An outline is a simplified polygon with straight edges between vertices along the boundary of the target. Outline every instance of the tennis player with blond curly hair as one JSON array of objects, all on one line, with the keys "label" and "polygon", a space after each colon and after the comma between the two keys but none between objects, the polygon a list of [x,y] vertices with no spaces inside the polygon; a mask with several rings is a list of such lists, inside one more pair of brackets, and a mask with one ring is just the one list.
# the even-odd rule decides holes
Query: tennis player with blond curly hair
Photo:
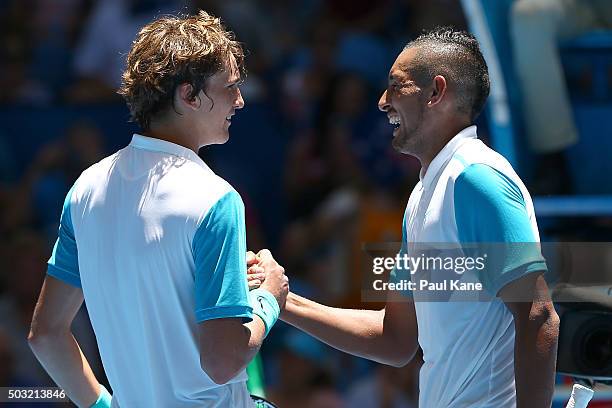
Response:
[{"label": "tennis player with blond curly hair", "polygon": [[[233,114],[244,105],[239,88],[243,66],[243,50],[216,18],[202,11],[194,17],[163,17],[142,28],[129,53],[120,93],[125,98],[133,119],[141,126],[141,134],[135,134],[129,145],[85,170],[67,193],[60,220],[60,227],[31,326],[29,342],[41,364],[79,407],[253,407],[247,388],[245,369],[278,317],[287,295],[289,280],[268,251],[260,252],[257,262],[260,272],[249,279],[264,281],[259,288],[248,291],[244,207],[240,196],[226,181],[215,175],[196,153],[201,146],[226,143]],[[106,373],[113,391],[113,396],[98,382],[70,330],[71,322],[85,299]]]}]

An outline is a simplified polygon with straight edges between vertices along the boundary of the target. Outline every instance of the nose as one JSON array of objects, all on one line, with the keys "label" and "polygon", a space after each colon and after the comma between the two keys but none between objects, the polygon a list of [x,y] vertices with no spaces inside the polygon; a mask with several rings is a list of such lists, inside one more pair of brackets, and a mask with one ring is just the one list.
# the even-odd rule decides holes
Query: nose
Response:
[{"label": "nose", "polygon": [[380,111],[386,112],[390,109],[390,104],[388,100],[388,95],[386,89],[381,96],[378,102],[378,107]]},{"label": "nose", "polygon": [[238,89],[237,92],[237,97],[234,105],[235,109],[241,109],[244,107],[245,103],[240,91],[240,89]]}]

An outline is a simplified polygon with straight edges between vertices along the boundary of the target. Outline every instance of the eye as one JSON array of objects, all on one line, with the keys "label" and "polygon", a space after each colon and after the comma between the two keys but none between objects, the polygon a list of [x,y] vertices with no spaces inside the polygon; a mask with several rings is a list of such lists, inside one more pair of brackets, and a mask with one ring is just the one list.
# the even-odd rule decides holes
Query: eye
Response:
[{"label": "eye", "polygon": [[227,86],[228,88],[233,89],[237,88],[244,83],[244,80],[239,80],[239,81],[232,83]]}]

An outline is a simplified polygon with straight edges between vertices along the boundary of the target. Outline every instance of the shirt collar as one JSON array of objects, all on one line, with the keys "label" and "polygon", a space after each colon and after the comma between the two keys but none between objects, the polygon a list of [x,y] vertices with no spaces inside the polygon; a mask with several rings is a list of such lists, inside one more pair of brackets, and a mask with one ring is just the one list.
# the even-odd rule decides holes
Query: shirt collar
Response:
[{"label": "shirt collar", "polygon": [[205,164],[199,156],[192,150],[180,145],[164,140],[145,136],[134,133],[129,145],[136,148],[152,151],[166,153],[191,160],[199,164]]},{"label": "shirt collar", "polygon": [[423,177],[422,170],[419,176],[424,188],[428,188],[434,180],[439,172],[452,157],[457,149],[462,145],[465,140],[477,138],[477,126],[473,125],[462,130],[449,141],[435,157],[431,162],[424,176]]}]

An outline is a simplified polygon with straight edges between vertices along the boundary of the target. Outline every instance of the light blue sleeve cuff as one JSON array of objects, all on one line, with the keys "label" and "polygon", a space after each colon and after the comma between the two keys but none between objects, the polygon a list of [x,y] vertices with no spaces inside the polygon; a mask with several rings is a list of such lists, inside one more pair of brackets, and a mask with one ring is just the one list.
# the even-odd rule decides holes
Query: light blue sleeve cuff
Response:
[{"label": "light blue sleeve cuff", "polygon": [[260,287],[249,292],[249,300],[253,310],[253,314],[259,316],[263,321],[266,329],[265,336],[267,336],[273,326],[278,319],[280,312],[280,307],[275,297],[268,291]]},{"label": "light blue sleeve cuff", "polygon": [[82,288],[81,279],[80,281],[80,276],[66,270],[61,269],[52,265],[48,265],[47,274],[72,286],[79,288]]},{"label": "light blue sleeve cuff", "polygon": [[218,200],[205,216],[195,232],[192,243],[192,248],[195,270],[194,276],[195,290],[195,303],[194,311],[198,322],[217,318],[234,317],[240,317],[246,322],[252,319],[248,295],[246,256],[246,233],[244,215],[244,206],[238,193],[232,190]]},{"label": "light blue sleeve cuff", "polygon": [[251,306],[236,305],[238,306],[218,306],[205,309],[200,309],[196,310],[196,321],[199,323],[208,320],[224,318],[242,318],[245,323],[251,321],[253,313]]},{"label": "light blue sleeve cuff", "polygon": [[545,261],[535,261],[528,264],[523,265],[501,275],[497,280],[498,281],[493,282],[489,291],[492,295],[497,296],[503,287],[510,283],[523,277],[529,274],[536,272],[545,273],[547,270],[547,266]]},{"label": "light blue sleeve cuff", "polygon": [[78,251],[71,214],[71,210],[72,194],[74,189],[74,185],[66,196],[62,210],[58,232],[58,237],[53,248],[51,256],[48,262],[48,275],[52,276],[64,282],[76,287],[81,288],[81,284],[78,260]]},{"label": "light blue sleeve cuff", "polygon": [[538,241],[536,224],[531,221],[529,209],[519,185],[508,176],[485,164],[472,164],[464,169],[455,181],[454,192],[455,219],[460,243],[474,243],[480,252],[484,250],[490,253],[487,268],[477,273],[480,281],[491,295],[495,296],[503,286],[532,272],[546,271],[546,265]]},{"label": "light blue sleeve cuff", "polygon": [[100,385],[100,393],[97,400],[90,408],[110,408],[111,406],[112,397],[111,395],[105,387],[101,384]]}]

